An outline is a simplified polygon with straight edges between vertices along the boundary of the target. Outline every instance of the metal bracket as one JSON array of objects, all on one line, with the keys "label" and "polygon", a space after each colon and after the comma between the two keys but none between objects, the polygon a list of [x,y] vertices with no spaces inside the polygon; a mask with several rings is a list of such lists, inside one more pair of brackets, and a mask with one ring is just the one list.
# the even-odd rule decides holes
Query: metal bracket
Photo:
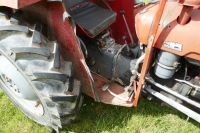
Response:
[{"label": "metal bracket", "polygon": [[200,122],[200,115],[192,110],[180,104],[169,98],[154,90],[149,87],[145,87],[145,90],[154,96],[160,99],[170,105],[178,110],[183,113],[187,115],[188,117],[193,119],[197,121],[198,122]]},{"label": "metal bracket", "polygon": [[[112,83],[112,82],[109,83],[104,85],[102,88],[103,91],[107,91],[113,96],[125,102],[129,102],[131,98],[134,91],[132,90],[134,89],[131,89],[132,83],[133,85],[134,80],[131,79],[131,81],[130,85],[125,87],[124,89],[128,96],[127,97],[127,98],[122,97],[116,94],[109,89],[109,88]],[[131,91],[132,92],[128,92],[130,89]]]}]

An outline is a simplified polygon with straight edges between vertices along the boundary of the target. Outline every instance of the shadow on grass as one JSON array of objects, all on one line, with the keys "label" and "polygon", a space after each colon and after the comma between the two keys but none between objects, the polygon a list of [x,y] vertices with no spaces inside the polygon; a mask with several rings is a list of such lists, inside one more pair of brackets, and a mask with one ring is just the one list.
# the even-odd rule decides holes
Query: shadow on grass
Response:
[{"label": "shadow on grass", "polygon": [[[147,101],[146,99],[142,98],[140,100],[138,107],[134,107],[130,108],[114,106],[110,105],[106,105],[102,103],[98,103],[94,102],[94,100],[86,96],[83,105],[79,114],[76,121],[68,127],[68,131],[64,131],[61,132],[66,132],[70,131],[71,132],[96,132],[119,132],[123,131],[140,132],[140,129],[147,125],[152,126],[151,124],[156,125],[168,124],[168,125],[169,126],[163,125],[167,127],[173,126],[171,127],[180,128],[175,125],[171,125],[164,120],[162,119],[170,119],[167,122],[174,118],[175,122],[177,118],[181,119],[177,122],[182,121],[187,124],[189,123],[188,127],[192,127],[190,126],[193,125],[193,128],[199,128],[200,124],[195,121],[191,120],[190,119],[187,123],[186,121],[187,117],[183,114],[176,110],[165,106],[162,106],[154,101]],[[164,117],[168,115],[172,115],[179,116],[176,118],[172,117]],[[166,130],[159,130],[161,131],[165,131]],[[149,122],[148,124],[146,123]],[[158,127],[161,128],[163,127]]]},{"label": "shadow on grass", "polygon": [[[190,132],[195,133],[200,133],[200,124],[192,120],[186,121],[187,117],[183,114],[176,110],[165,106],[162,106],[154,101],[148,101],[141,97],[140,102],[137,108],[134,107],[130,108],[107,105],[102,103],[98,103],[94,102],[94,100],[89,97],[85,96],[84,102],[80,112],[75,122],[68,126],[68,131],[61,131],[61,133],[71,132],[80,133],[109,133],[107,132],[120,133],[122,132],[127,133],[149,133],[149,132],[153,133],[157,132],[158,133],[164,133],[168,132],[169,133],[173,132],[173,133],[177,132],[178,133],[182,132],[186,133]],[[0,125],[0,132],[5,132],[28,133],[26,132],[33,133],[46,133],[48,132],[46,128],[42,126],[37,124],[23,115],[8,99],[3,93],[0,93],[1,104],[0,117],[1,124]]]}]

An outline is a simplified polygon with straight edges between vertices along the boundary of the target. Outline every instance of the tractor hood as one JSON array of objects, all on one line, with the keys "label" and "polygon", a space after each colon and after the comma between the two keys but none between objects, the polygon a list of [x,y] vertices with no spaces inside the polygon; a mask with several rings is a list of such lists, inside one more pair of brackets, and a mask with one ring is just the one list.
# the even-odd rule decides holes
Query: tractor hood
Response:
[{"label": "tractor hood", "polygon": [[[185,56],[198,60],[200,59],[200,49],[198,49],[200,42],[199,32],[200,26],[200,13],[198,8],[194,8],[192,12],[190,21],[186,24],[184,25],[180,25],[177,20],[181,12],[183,6],[177,3],[178,2],[168,1],[166,4],[158,29],[155,40],[156,41],[155,46],[157,48],[176,54],[181,56]],[[136,33],[138,38],[142,44],[147,44],[148,37],[152,24],[153,21],[158,8],[159,3],[154,3],[156,4],[150,4],[142,8],[136,15],[135,19]]]}]

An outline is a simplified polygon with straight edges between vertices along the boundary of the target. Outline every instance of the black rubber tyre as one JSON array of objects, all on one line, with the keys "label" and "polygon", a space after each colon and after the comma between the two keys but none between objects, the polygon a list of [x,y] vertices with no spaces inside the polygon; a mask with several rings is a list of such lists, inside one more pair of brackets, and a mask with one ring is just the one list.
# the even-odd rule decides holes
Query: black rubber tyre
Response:
[{"label": "black rubber tyre", "polygon": [[0,87],[3,91],[11,100],[16,106],[20,108],[23,113],[31,119],[53,130],[59,131],[59,129],[63,128],[73,120],[75,119],[78,112],[82,104],[81,88],[81,84],[78,80],[74,80],[73,75],[72,63],[70,62],[64,61],[60,55],[59,49],[59,45],[55,42],[49,42],[41,33],[41,25],[39,24],[32,25],[22,24],[20,20],[21,13],[22,12],[18,11],[10,17],[7,11],[0,9],[0,80]]}]

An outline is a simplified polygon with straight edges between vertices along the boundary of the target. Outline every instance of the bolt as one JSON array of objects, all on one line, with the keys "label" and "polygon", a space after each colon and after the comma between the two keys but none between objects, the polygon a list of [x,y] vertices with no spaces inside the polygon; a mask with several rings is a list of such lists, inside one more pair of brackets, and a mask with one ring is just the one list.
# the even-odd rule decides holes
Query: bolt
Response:
[{"label": "bolt", "polygon": [[9,78],[7,77],[5,77],[6,81],[9,82]]},{"label": "bolt", "polygon": [[125,11],[123,10],[120,11],[121,14],[125,14]]},{"label": "bolt", "polygon": [[141,11],[140,14],[144,14],[144,13],[148,12],[148,9],[145,9]]},{"label": "bolt", "polygon": [[10,57],[11,55],[12,57],[13,53],[12,51],[8,51],[7,53]]},{"label": "bolt", "polygon": [[103,92],[104,91],[108,90],[110,85],[109,84],[105,84],[102,88]]},{"label": "bolt", "polygon": [[176,62],[174,62],[173,67],[176,68],[177,68],[180,63]]},{"label": "bolt", "polygon": [[125,40],[128,38],[125,36],[123,36],[122,39]]},{"label": "bolt", "polygon": [[7,77],[5,77],[7,82],[11,82],[11,79],[6,76]]},{"label": "bolt", "polygon": [[97,63],[96,62],[94,58],[90,58],[88,62],[89,66],[93,66]]},{"label": "bolt", "polygon": [[98,68],[97,70],[97,74],[100,74],[100,70]]},{"label": "bolt", "polygon": [[149,39],[149,43],[152,43],[153,42],[154,36],[151,36]]}]

